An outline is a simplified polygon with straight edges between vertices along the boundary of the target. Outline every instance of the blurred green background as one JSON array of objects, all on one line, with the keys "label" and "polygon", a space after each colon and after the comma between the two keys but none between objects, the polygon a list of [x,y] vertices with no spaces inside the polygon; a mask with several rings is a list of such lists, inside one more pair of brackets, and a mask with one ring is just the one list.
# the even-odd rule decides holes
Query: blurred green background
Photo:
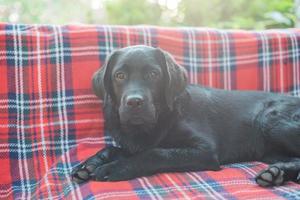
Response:
[{"label": "blurred green background", "polygon": [[224,28],[259,29],[278,28],[298,27],[299,15],[299,0],[76,0],[78,1],[67,0],[0,0],[0,21],[4,22],[23,23],[63,24],[77,23],[94,24],[122,24],[127,25],[146,24],[166,26],[194,26]]}]

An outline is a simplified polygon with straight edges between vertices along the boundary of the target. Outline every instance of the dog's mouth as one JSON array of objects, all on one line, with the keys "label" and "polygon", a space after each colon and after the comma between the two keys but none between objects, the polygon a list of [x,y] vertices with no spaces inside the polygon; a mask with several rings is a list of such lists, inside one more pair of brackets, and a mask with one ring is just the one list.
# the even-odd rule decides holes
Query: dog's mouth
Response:
[{"label": "dog's mouth", "polygon": [[133,116],[128,116],[128,118],[126,120],[121,118],[121,127],[124,132],[124,133],[137,136],[137,135],[141,135],[146,136],[144,135],[152,136],[150,135],[154,132],[151,131],[156,127],[157,122],[157,118],[141,116],[137,115],[131,115]]},{"label": "dog's mouth", "polygon": [[141,116],[137,115],[131,115],[133,116],[129,117],[128,122],[129,124],[136,125],[140,125],[146,123],[147,123]]},{"label": "dog's mouth", "polygon": [[139,125],[148,124],[152,124],[156,123],[157,119],[158,118],[154,115],[150,115],[134,114],[128,114],[122,113],[124,114],[120,115],[121,123],[124,124]]},{"label": "dog's mouth", "polygon": [[121,124],[127,125],[125,124],[132,125],[140,125],[155,124],[157,121],[157,116],[156,109],[153,107],[155,106],[150,106],[146,109],[145,109],[137,111],[137,110],[119,109],[119,113]]}]

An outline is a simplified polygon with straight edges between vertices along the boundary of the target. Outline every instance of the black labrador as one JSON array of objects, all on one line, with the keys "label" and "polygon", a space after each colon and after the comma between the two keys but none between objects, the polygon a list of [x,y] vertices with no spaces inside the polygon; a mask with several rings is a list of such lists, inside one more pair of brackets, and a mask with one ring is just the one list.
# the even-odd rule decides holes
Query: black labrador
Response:
[{"label": "black labrador", "polygon": [[139,45],[117,50],[110,55],[105,65],[93,75],[93,87],[95,94],[103,100],[105,123],[105,131],[109,133],[117,143],[118,147],[109,146],[100,151],[75,168],[72,173],[72,178],[75,182],[80,183],[90,180],[101,181],[118,181],[132,179],[137,177],[146,176],[161,172],[177,172],[211,170],[221,170],[220,165],[231,163],[249,161],[261,161],[271,164],[268,168],[259,173],[256,178],[256,182],[261,186],[268,186],[281,185],[287,181],[294,181],[300,183],[300,98],[270,93],[254,91],[227,91],[188,84],[186,70],[176,63],[168,53],[160,49]]}]

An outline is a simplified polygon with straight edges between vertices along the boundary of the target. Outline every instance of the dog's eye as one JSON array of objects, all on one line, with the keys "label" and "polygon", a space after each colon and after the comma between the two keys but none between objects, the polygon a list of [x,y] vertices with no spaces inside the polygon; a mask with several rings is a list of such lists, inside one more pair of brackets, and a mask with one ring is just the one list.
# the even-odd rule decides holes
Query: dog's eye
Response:
[{"label": "dog's eye", "polygon": [[119,80],[123,80],[126,79],[126,74],[122,72],[119,72],[115,73],[115,79]]},{"label": "dog's eye", "polygon": [[156,79],[158,76],[158,72],[154,71],[152,71],[148,73],[147,76],[148,79]]}]

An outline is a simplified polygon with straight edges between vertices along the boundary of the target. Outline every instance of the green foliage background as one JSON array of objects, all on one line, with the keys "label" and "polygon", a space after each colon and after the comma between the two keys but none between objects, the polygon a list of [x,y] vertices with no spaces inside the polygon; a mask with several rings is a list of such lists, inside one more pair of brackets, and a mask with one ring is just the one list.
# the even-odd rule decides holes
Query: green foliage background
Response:
[{"label": "green foliage background", "polygon": [[0,21],[7,22],[55,24],[81,23],[102,24],[121,24],[128,25],[145,24],[169,26],[200,26],[222,28],[262,29],[273,28],[280,28],[295,27],[296,19],[294,4],[294,0],[177,0],[176,6],[171,8],[165,1],[157,0],[79,0],[75,1],[69,0],[0,0]]}]

